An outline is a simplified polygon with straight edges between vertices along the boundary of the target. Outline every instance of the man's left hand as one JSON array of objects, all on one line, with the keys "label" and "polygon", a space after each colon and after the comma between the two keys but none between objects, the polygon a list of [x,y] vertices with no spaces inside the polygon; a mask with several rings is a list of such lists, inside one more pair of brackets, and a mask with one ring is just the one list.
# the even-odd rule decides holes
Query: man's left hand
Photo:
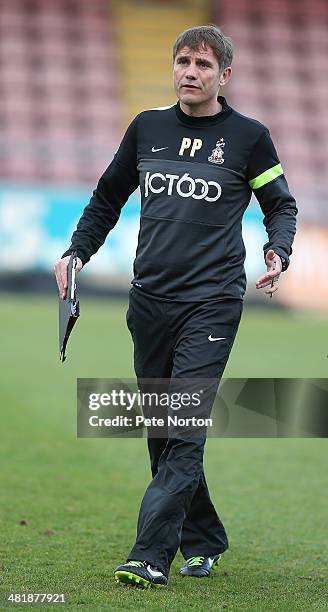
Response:
[{"label": "man's left hand", "polygon": [[264,287],[270,286],[268,290],[264,292],[272,297],[272,294],[278,290],[278,283],[279,279],[282,269],[282,263],[280,257],[275,253],[273,249],[271,249],[266,253],[267,273],[257,279],[256,284],[256,288],[260,289]]}]

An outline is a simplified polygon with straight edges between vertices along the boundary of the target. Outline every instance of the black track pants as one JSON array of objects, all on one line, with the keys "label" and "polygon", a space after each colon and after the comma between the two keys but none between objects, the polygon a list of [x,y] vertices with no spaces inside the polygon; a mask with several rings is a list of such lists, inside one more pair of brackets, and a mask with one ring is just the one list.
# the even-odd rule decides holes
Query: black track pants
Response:
[{"label": "black track pants", "polygon": [[[213,556],[228,549],[228,538],[210,498],[203,470],[204,445],[206,440],[205,435],[198,437],[192,436],[187,439],[147,437],[153,478],[146,491],[141,504],[138,521],[136,542],[128,556],[128,560],[144,560],[157,567],[168,576],[171,564],[179,547],[185,559],[198,555]],[[230,300],[201,303],[187,303],[159,300],[147,297],[133,288],[130,292],[130,298],[127,322],[133,339],[135,372],[138,379],[215,379],[217,388],[227,362],[238,327],[242,311],[242,300]]]}]

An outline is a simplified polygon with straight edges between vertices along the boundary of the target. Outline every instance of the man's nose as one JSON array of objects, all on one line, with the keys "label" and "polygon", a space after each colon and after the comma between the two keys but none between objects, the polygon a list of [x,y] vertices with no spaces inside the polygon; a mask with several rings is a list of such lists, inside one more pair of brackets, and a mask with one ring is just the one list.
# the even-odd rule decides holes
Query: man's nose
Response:
[{"label": "man's nose", "polygon": [[196,71],[196,67],[194,64],[190,64],[186,72],[186,78],[190,80],[194,80],[197,78]]}]

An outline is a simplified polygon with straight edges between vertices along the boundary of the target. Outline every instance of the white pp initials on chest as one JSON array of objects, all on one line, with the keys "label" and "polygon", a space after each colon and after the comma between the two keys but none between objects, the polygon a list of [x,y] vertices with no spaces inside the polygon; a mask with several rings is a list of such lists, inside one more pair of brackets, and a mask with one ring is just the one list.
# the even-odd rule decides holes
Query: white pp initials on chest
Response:
[{"label": "white pp initials on chest", "polygon": [[182,140],[179,152],[179,156],[183,156],[185,152],[189,152],[189,157],[194,157],[196,151],[201,149],[202,145],[203,144],[201,139],[195,139],[185,138],[185,136]]}]

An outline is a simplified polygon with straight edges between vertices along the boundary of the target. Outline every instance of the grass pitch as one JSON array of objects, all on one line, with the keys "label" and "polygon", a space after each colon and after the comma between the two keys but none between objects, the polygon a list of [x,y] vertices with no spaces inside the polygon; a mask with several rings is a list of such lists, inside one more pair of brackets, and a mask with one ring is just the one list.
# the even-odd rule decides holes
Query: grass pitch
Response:
[{"label": "grass pitch", "polygon": [[[68,598],[67,609],[100,610],[229,610],[286,611],[327,610],[327,506],[325,499],[327,488],[327,441],[320,439],[209,439],[206,448],[206,473],[213,500],[226,526],[230,540],[230,549],[223,557],[221,570],[208,579],[198,580],[177,576],[183,557],[178,553],[171,570],[169,586],[161,591],[137,591],[114,583],[112,570],[124,560],[134,541],[136,520],[140,501],[150,477],[145,439],[76,440],[76,377],[132,377],[132,346],[124,318],[126,303],[82,301],[82,314],[70,342],[67,362],[60,364],[57,355],[57,310],[55,298],[2,296],[0,308],[1,326],[1,484],[0,591],[5,592],[65,592]],[[290,315],[273,311],[251,310],[245,312],[238,336],[225,375],[237,377],[327,377],[327,321],[306,315]],[[24,609],[43,610],[44,606],[25,605]],[[7,609],[1,601],[0,609]]]}]

